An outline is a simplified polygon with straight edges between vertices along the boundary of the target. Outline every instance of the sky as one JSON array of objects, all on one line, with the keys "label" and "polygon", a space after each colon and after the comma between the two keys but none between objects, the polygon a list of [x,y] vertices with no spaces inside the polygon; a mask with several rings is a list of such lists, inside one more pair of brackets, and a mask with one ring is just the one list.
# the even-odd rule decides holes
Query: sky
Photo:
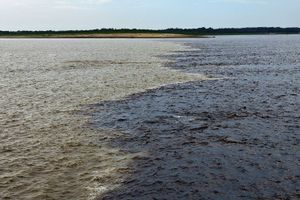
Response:
[{"label": "sky", "polygon": [[158,29],[169,28],[173,27],[186,28],[211,27],[215,28],[234,27],[259,27],[263,26],[290,27],[300,27],[300,0],[0,0],[0,30],[59,30],[82,29],[113,28],[135,28]]}]

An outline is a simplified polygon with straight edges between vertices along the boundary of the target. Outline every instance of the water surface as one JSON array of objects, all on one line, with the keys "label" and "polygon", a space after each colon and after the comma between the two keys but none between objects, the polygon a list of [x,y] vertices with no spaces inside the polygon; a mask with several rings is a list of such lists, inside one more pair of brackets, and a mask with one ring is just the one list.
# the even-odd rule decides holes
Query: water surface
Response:
[{"label": "water surface", "polygon": [[152,40],[0,40],[0,193],[1,199],[193,199],[298,199],[300,191],[300,159],[299,154],[300,110],[300,35],[276,36],[228,36],[206,39]]},{"label": "water surface", "polygon": [[98,193],[112,189],[114,185],[101,185],[100,177],[111,176],[122,167],[126,167],[131,158],[126,153],[120,152],[118,148],[112,149],[94,141],[100,139],[99,130],[86,129],[82,127],[88,117],[79,116],[74,114],[84,105],[101,101],[119,99],[131,94],[139,92],[165,84],[197,80],[202,77],[183,73],[163,67],[168,60],[156,57],[168,54],[172,51],[183,49],[180,45],[169,42],[162,42],[154,40],[84,40],[26,39],[10,40],[0,39],[0,46],[0,195],[0,199],[93,199]]},{"label": "water surface", "polygon": [[92,118],[89,122],[88,126],[102,130],[117,130],[122,133],[115,137],[108,138],[104,141],[112,146],[120,148],[132,153],[140,153],[134,158],[135,162],[131,163],[131,172],[126,174],[125,183],[111,192],[99,197],[106,199],[248,199],[298,199],[300,194],[300,134],[300,36],[227,36],[214,39],[200,40],[181,40],[191,49],[170,56],[172,61],[168,66],[172,68],[186,72],[204,74],[218,79],[169,85],[142,93],[129,96],[124,100],[102,102],[88,107]]}]

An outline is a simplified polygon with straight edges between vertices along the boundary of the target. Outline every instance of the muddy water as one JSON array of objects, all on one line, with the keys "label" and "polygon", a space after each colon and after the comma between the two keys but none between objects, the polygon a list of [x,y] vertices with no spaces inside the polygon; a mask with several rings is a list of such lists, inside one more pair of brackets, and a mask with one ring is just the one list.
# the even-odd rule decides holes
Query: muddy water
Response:
[{"label": "muddy water", "polygon": [[300,184],[299,132],[300,116],[299,82],[300,36],[230,36],[211,39],[159,41],[149,40],[0,40],[0,199],[196,199],[298,199]]},{"label": "muddy water", "polygon": [[130,170],[128,166],[139,153],[130,153],[118,148],[112,148],[99,141],[105,140],[107,136],[119,136],[119,130],[105,130],[86,128],[84,125],[89,117],[76,114],[83,106],[103,101],[116,100],[135,93],[142,92],[147,89],[173,83],[200,80],[203,76],[188,74],[164,67],[168,60],[156,57],[168,54],[172,51],[183,50],[183,47],[172,42],[162,42],[151,40],[0,40],[0,188],[0,199],[93,199],[100,194],[121,186],[124,177],[114,174],[126,174]]},{"label": "muddy water", "polygon": [[219,78],[213,80],[197,81],[170,85],[129,96],[123,100],[101,102],[84,107],[81,114],[92,117],[85,126],[95,129],[110,131],[116,130],[120,133],[97,141],[136,155],[125,173],[120,175],[124,181],[112,191],[100,195],[98,199],[231,199],[300,199],[300,193],[300,36],[227,36],[214,39],[180,41],[191,48],[168,57],[175,62],[167,65],[171,68],[187,72],[197,73]]}]

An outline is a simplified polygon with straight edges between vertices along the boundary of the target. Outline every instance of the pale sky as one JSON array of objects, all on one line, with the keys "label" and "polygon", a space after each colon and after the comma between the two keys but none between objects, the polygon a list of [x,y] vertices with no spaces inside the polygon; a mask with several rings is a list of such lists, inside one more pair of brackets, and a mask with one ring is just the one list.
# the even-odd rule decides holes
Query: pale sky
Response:
[{"label": "pale sky", "polygon": [[0,0],[0,30],[50,30],[85,29],[108,28],[152,28],[157,29],[174,27],[187,28],[210,27],[246,27],[269,26],[294,27],[300,27],[300,0]]}]

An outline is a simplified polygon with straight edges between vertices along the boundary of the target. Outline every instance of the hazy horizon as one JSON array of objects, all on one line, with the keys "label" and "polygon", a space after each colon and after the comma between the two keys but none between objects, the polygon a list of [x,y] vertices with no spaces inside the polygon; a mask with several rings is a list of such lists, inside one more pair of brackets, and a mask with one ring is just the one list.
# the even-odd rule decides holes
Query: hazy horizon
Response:
[{"label": "hazy horizon", "polygon": [[300,1],[294,0],[188,0],[166,0],[162,1],[158,0],[85,0],[57,0],[53,1],[47,0],[0,0],[0,30],[7,30],[11,31],[24,30],[83,30],[107,28],[126,28],[149,29],[184,28],[200,28],[198,27],[227,28],[258,27],[300,27],[300,11]]}]

